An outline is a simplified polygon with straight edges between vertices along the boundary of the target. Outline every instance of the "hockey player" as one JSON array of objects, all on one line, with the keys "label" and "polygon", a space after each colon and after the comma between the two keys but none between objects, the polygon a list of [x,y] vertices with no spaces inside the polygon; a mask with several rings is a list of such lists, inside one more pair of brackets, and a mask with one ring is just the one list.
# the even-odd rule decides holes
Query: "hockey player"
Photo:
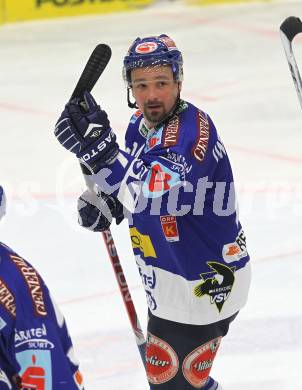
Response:
[{"label": "hockey player", "polygon": [[[208,114],[180,98],[183,76],[183,62],[182,55],[171,38],[164,35],[135,39],[124,59],[123,75],[128,87],[128,106],[140,108],[131,118],[126,133],[126,152],[119,147],[105,111],[97,105],[89,92],[67,104],[56,125],[55,134],[60,143],[79,158],[89,179],[99,187],[99,200],[86,191],[79,199],[79,220],[82,225],[98,232],[109,228],[110,222],[102,213],[104,205],[109,207],[113,216],[120,221],[124,210],[129,222],[131,240],[136,261],[146,293],[149,310],[146,356],[146,372],[151,389],[170,390],[188,390],[193,389],[214,390],[221,389],[217,382],[209,376],[222,337],[226,335],[231,322],[246,302],[250,283],[250,268],[245,236],[238,218],[232,171],[226,151]],[[130,91],[135,99],[135,104],[130,102]]]},{"label": "hockey player", "polygon": [[[39,390],[83,390],[83,380],[73,353],[72,343],[63,317],[53,301],[45,284],[38,273],[30,264],[8,247],[0,242],[0,373],[0,390],[34,389]],[[0,219],[5,213],[5,193],[0,185]]]}]

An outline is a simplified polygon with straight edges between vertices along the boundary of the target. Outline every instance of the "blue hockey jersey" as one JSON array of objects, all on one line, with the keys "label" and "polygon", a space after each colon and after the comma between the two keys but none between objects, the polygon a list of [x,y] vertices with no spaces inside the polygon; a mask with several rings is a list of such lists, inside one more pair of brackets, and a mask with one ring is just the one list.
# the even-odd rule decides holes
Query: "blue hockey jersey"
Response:
[{"label": "blue hockey jersey", "polygon": [[47,288],[37,271],[26,261],[5,245],[0,243],[0,384],[0,390],[31,388],[39,390],[50,390],[57,389],[76,390],[83,389],[82,377],[78,369],[78,365],[74,357],[72,343],[63,316],[52,300]]},{"label": "blue hockey jersey", "polygon": [[224,146],[209,115],[181,99],[175,112],[168,120],[152,129],[147,128],[142,114],[138,111],[132,116],[126,134],[126,152],[121,150],[115,162],[91,178],[106,192],[115,194],[128,211],[131,240],[137,264],[145,289],[149,308],[155,316],[170,320],[190,324],[206,324],[218,321],[230,316],[239,310],[245,304],[250,284],[250,269],[245,234],[239,221],[232,169]]}]

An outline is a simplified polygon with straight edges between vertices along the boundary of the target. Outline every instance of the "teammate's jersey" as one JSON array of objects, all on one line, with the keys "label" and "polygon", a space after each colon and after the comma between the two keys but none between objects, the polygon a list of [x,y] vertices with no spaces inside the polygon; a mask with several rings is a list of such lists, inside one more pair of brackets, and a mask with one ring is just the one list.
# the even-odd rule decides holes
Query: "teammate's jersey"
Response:
[{"label": "teammate's jersey", "polygon": [[82,377],[78,369],[78,365],[73,353],[72,343],[63,316],[52,300],[46,286],[38,273],[31,265],[5,245],[0,242],[0,373],[0,390],[27,388],[41,390],[50,390],[57,389],[76,390],[83,389]]},{"label": "teammate's jersey", "polygon": [[131,240],[138,267],[145,289],[149,307],[153,314],[164,319],[191,324],[205,324],[215,322],[230,316],[239,310],[246,302],[250,281],[249,256],[246,247],[246,239],[238,218],[232,170],[226,151],[209,116],[189,103],[181,100],[177,109],[170,119],[152,129],[146,127],[142,114],[138,111],[132,116],[126,134],[126,152],[120,151],[117,160],[108,167],[110,171],[100,171],[93,179],[102,189],[106,190],[105,180],[123,204],[131,213],[129,217]]}]

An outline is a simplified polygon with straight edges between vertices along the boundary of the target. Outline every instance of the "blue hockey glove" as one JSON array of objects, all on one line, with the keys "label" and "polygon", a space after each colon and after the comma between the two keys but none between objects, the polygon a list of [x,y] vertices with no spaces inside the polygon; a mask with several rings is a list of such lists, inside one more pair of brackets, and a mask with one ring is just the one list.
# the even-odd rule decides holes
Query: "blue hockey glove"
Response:
[{"label": "blue hockey glove", "polygon": [[103,167],[112,163],[115,159],[119,151],[118,145],[116,141],[116,136],[110,126],[109,120],[105,111],[101,109],[89,92],[84,92],[84,99],[76,98],[66,104],[65,108],[56,124],[55,131],[55,135],[62,146],[76,155],[87,168],[91,170],[91,173],[97,173]]},{"label": "blue hockey glove", "polygon": [[6,199],[4,191],[2,186],[0,186],[0,221],[1,219],[5,214],[6,212]]},{"label": "blue hockey glove", "polygon": [[121,203],[113,196],[108,195],[102,192],[96,194],[93,192],[87,190],[79,197],[78,202],[78,221],[81,226],[95,232],[101,232],[108,229],[110,226],[112,221],[112,217],[116,219],[116,224],[119,225],[124,218],[123,211],[123,207]]}]

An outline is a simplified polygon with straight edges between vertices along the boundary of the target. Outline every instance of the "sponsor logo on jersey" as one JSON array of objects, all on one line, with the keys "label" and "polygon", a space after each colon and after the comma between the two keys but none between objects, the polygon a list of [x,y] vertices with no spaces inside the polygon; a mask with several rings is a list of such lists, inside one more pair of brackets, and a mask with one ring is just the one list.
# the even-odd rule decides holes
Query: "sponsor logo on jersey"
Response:
[{"label": "sponsor logo on jersey", "polygon": [[143,270],[137,262],[138,269],[145,289],[145,290],[148,307],[151,309],[149,310],[155,311],[157,308],[157,304],[155,299],[151,291],[149,290],[154,290],[154,289],[156,285],[156,275],[154,270],[152,269],[151,273],[147,273],[148,271],[148,267]]},{"label": "sponsor logo on jersey", "polygon": [[179,366],[179,361],[176,353],[173,349],[168,343],[161,339],[155,336],[148,332],[147,338],[146,353],[146,369],[148,381],[153,384],[161,384],[170,381],[176,374],[178,370]]},{"label": "sponsor logo on jersey", "polygon": [[203,273],[200,276],[203,281],[194,287],[194,295],[199,298],[201,298],[205,296],[209,296],[211,304],[215,304],[219,312],[221,312],[223,306],[229,297],[231,293],[235,279],[234,273],[236,268],[234,267],[231,268],[223,264],[214,261],[210,261],[206,263],[212,270],[211,272]]},{"label": "sponsor logo on jersey", "polygon": [[34,328],[23,330],[19,330],[15,329],[15,347],[17,348],[25,345],[29,348],[34,349],[50,349],[54,348],[54,344],[47,339],[47,330],[45,324],[42,324],[42,327],[38,328]]},{"label": "sponsor logo on jersey", "polygon": [[169,166],[171,170],[178,172],[182,180],[184,181],[186,180],[186,176],[192,169],[192,164],[189,165],[186,160],[186,157],[180,154],[173,152],[169,152],[166,157],[168,160],[173,162],[173,164]]},{"label": "sponsor logo on jersey", "polygon": [[160,216],[160,219],[163,232],[165,237],[168,242],[175,242],[179,241],[179,235],[178,231],[177,220],[175,216],[167,215],[165,216]]},{"label": "sponsor logo on jersey", "polygon": [[140,233],[135,227],[131,227],[130,230],[130,234],[132,246],[135,249],[139,249],[142,254],[146,257],[150,257],[157,258],[157,256],[153,245],[149,235],[145,235]]},{"label": "sponsor logo on jersey", "polygon": [[184,360],[182,368],[183,374],[187,381],[194,387],[200,389],[204,386],[206,382],[210,372],[215,357],[221,341],[221,337],[219,337],[206,343],[197,348],[189,354],[188,354]]},{"label": "sponsor logo on jersey", "polygon": [[136,123],[136,122],[141,115],[143,113],[139,110],[137,110],[132,116],[130,120],[131,125],[132,124]]},{"label": "sponsor logo on jersey", "polygon": [[180,125],[179,117],[180,116],[176,115],[171,119],[169,120],[168,124],[164,130],[163,137],[163,145],[164,147],[168,147],[175,146],[177,143],[179,135],[179,131]]},{"label": "sponsor logo on jersey", "polygon": [[14,317],[16,317],[16,308],[15,299],[13,295],[6,285],[4,281],[1,278],[0,281],[0,302],[5,309]]},{"label": "sponsor logo on jersey", "polygon": [[49,350],[32,350],[30,349],[16,354],[16,358],[21,368],[19,374],[21,377],[22,382],[21,387],[26,389],[47,390],[53,390],[52,383],[51,354]]},{"label": "sponsor logo on jersey", "polygon": [[36,315],[41,316],[46,316],[47,314],[42,287],[41,284],[40,278],[35,269],[28,264],[21,258],[17,256],[11,255],[9,256],[21,273],[29,289],[31,297],[33,302]]},{"label": "sponsor logo on jersey", "polygon": [[154,290],[156,286],[156,275],[154,269],[151,267],[145,266],[147,267],[141,267],[139,263],[137,261],[137,265],[142,282],[143,283],[146,295],[148,307],[154,312],[157,308],[157,304],[151,290]]},{"label": "sponsor logo on jersey", "polygon": [[208,147],[209,137],[209,123],[207,117],[205,113],[199,110],[197,119],[198,123],[198,135],[196,143],[192,150],[193,155],[199,162],[203,162]]},{"label": "sponsor logo on jersey", "polygon": [[151,291],[145,290],[148,307],[151,309],[149,310],[155,311],[157,308],[157,304],[155,299]]},{"label": "sponsor logo on jersey", "polygon": [[154,289],[156,285],[156,277],[155,272],[153,269],[150,275],[147,274],[143,272],[142,268],[139,266],[138,265],[139,273],[140,275],[143,283],[145,287],[147,287],[151,289]]},{"label": "sponsor logo on jersey", "polygon": [[142,54],[146,54],[154,52],[157,49],[158,45],[154,42],[145,42],[138,45],[137,46],[135,50],[137,53]]},{"label": "sponsor logo on jersey", "polygon": [[246,237],[244,231],[241,229],[236,238],[235,242],[227,244],[224,245],[222,251],[222,255],[225,262],[230,263],[234,261],[238,261],[242,258],[247,256],[248,254],[246,244]]}]

